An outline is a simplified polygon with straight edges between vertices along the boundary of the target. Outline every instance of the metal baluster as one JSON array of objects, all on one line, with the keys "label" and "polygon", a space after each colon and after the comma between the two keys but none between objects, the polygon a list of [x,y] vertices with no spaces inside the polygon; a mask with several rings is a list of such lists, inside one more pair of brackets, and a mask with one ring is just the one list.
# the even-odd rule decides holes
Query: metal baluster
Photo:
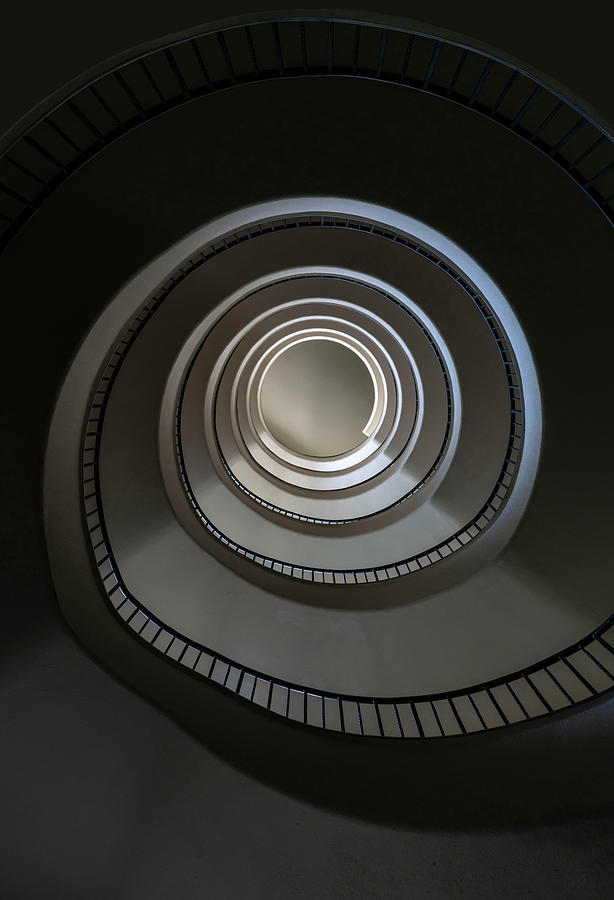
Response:
[{"label": "metal baluster", "polygon": [[542,91],[542,87],[538,84],[534,89],[529,97],[518,113],[512,121],[509,127],[513,129],[528,110]]},{"label": "metal baluster", "polygon": [[401,76],[401,80],[405,82],[407,71],[411,57],[412,50],[415,38],[414,34],[410,34],[407,43],[402,66]]},{"label": "metal baluster", "polygon": [[423,90],[428,90],[429,89],[433,73],[442,48],[442,41],[438,41],[435,46],[431,58],[425,79],[423,83]]},{"label": "metal baluster", "polygon": [[97,143],[101,143],[103,139],[103,135],[97,128],[72,100],[67,100],[67,106],[89,131],[93,134],[96,139]]},{"label": "metal baluster", "polygon": [[145,111],[140,102],[135,95],[123,76],[118,70],[113,73],[116,80],[124,92],[129,98],[137,111],[141,119],[146,119]]},{"label": "metal baluster", "polygon": [[258,78],[260,76],[260,72],[259,68],[251,30],[249,26],[245,26],[244,30],[252,64],[255,72]]},{"label": "metal baluster", "polygon": [[452,92],[457,82],[468,55],[468,49],[463,49],[458,63],[446,93],[448,97]]},{"label": "metal baluster", "polygon": [[564,106],[563,101],[559,101],[550,113],[546,117],[542,122],[532,134],[530,138],[532,142],[547,126],[551,122],[561,109]]},{"label": "metal baluster", "polygon": [[380,79],[382,72],[385,54],[388,36],[388,32],[386,29],[382,29],[377,67],[376,70],[376,77]]},{"label": "metal baluster", "polygon": [[284,74],[284,67],[282,51],[279,32],[278,24],[275,22],[272,23],[272,28],[278,63],[279,70],[279,74],[282,75]]},{"label": "metal baluster", "polygon": [[493,60],[488,60],[474,89],[468,103],[469,108],[473,106],[476,99],[494,64]]},{"label": "metal baluster", "polygon": [[516,80],[518,73],[514,70],[511,75],[506,84],[500,93],[495,103],[491,109],[491,114],[495,114]]},{"label": "metal baluster", "polygon": [[212,90],[212,83],[207,69],[204,62],[202,55],[198,46],[195,40],[190,41],[194,54],[197,60],[200,70],[205,82],[206,87]]},{"label": "metal baluster", "polygon": [[190,98],[190,92],[170,47],[164,50],[164,55],[179,85],[182,95],[186,100]]},{"label": "metal baluster", "polygon": [[139,67],[144,74],[148,82],[158,97],[160,101],[160,103],[165,104],[165,100],[161,91],[157,83],[153,77],[145,61],[142,59],[138,61]]},{"label": "metal baluster", "polygon": [[559,150],[562,147],[586,124],[586,119],[582,115],[579,119],[555,145],[549,152],[550,157],[555,155]]},{"label": "metal baluster", "polygon": [[225,61],[230,79],[232,83],[236,83],[236,76],[231,61],[224,35],[222,32],[218,32],[217,37],[220,48]]},{"label": "metal baluster", "polygon": [[119,126],[123,128],[123,123],[109,105],[94,85],[92,85],[88,88],[97,101],[107,114],[113,118]]}]

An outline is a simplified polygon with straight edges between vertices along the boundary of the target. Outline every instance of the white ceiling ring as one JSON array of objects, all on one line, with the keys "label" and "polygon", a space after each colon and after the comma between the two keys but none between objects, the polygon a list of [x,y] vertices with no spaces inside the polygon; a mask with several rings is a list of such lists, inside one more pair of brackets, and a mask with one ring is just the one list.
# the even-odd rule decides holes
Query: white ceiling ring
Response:
[{"label": "white ceiling ring", "polygon": [[[216,407],[215,420],[221,420],[215,428],[218,440],[222,439],[226,419],[232,416],[236,431],[235,439],[250,444],[250,435],[258,442],[260,460],[268,445],[278,464],[283,460],[288,464],[282,477],[289,481],[297,469],[305,472],[329,474],[329,479],[337,473],[353,470],[380,449],[384,442],[389,442],[391,429],[397,417],[396,398],[399,391],[395,382],[390,359],[381,343],[374,341],[373,336],[347,319],[339,319],[339,307],[332,301],[286,306],[283,324],[273,325],[274,314],[263,321],[262,328],[266,333],[258,340],[250,334],[243,357],[235,352],[233,358],[225,367],[209,399]],[[376,394],[372,412],[378,416],[367,443],[365,435],[360,448],[353,448],[337,460],[302,458],[278,445],[269,437],[260,412],[254,380],[259,383],[265,375],[263,371],[271,362],[271,357],[296,340],[299,334],[337,335],[363,355],[372,371]],[[224,384],[229,381],[230,385],[224,394]],[[387,402],[390,395],[392,406]]]},{"label": "white ceiling ring", "polygon": [[[366,346],[339,329],[301,328],[285,339],[280,339],[258,363],[258,371],[252,374],[248,390],[248,407],[253,421],[256,414],[262,427],[261,440],[272,440],[276,452],[281,447],[295,456],[298,465],[312,466],[322,459],[334,460],[341,468],[345,459],[369,440],[380,426],[388,403],[388,392],[381,367]],[[335,371],[345,372],[349,367],[354,383],[359,382],[357,401],[364,407],[353,413],[348,422],[338,420],[346,413],[350,395],[348,391],[333,395],[334,404],[330,412],[318,408],[323,400],[331,400],[325,395],[335,386]],[[314,409],[314,415],[309,422],[287,423],[286,416],[291,415],[297,401],[299,408]],[[324,363],[326,370],[322,383],[312,387],[308,381]],[[297,389],[307,387],[315,392],[313,396],[299,397]],[[334,427],[341,424],[344,434],[333,437]],[[288,391],[287,382],[294,374],[296,383]],[[299,352],[302,358],[297,367],[296,356]],[[298,447],[295,433],[300,430]]]},{"label": "white ceiling ring", "polygon": [[[306,510],[305,504],[309,503],[314,515],[322,517],[325,511],[324,505],[344,504],[364,513],[369,512],[369,503],[374,503],[374,511],[398,501],[399,497],[418,488],[423,474],[428,473],[439,451],[442,439],[445,435],[448,417],[448,409],[439,364],[426,343],[422,352],[423,361],[428,361],[434,376],[441,382],[442,391],[439,396],[434,391],[435,385],[427,379],[426,401],[421,404],[427,408],[430,431],[418,429],[417,442],[407,444],[407,436],[399,434],[400,447],[404,449],[404,467],[395,469],[389,465],[399,453],[390,446],[394,458],[375,459],[369,463],[368,476],[372,476],[376,465],[387,470],[376,479],[370,479],[361,486],[365,476],[361,474],[360,466],[354,468],[352,473],[358,486],[352,487],[350,496],[346,498],[347,490],[339,490],[348,484],[346,475],[329,474],[329,484],[333,480],[334,496],[326,493],[327,483],[321,480],[318,485],[321,489],[316,498],[288,496],[290,504],[294,499],[296,504],[293,508]],[[215,498],[209,491],[213,484],[211,467],[215,456],[215,446],[210,448],[210,462],[198,436],[204,386],[207,381],[206,369],[216,358],[216,353],[209,350],[209,338],[203,344],[190,371],[183,396],[181,417],[183,437],[181,441],[182,454],[193,490],[201,507],[209,509],[212,519],[216,521]],[[345,316],[357,312],[346,304],[339,303],[337,308],[339,312],[346,308]],[[242,471],[237,456],[233,454],[231,469],[235,472]],[[424,461],[422,475],[415,472],[421,457]],[[262,498],[267,496],[268,482],[263,478]],[[433,412],[440,418],[437,428],[433,429]],[[174,374],[169,380],[169,389],[177,382]],[[407,378],[412,381],[411,367],[407,367]],[[245,517],[249,515],[249,510],[241,517],[249,530]],[[306,474],[301,476],[303,485],[308,483]],[[222,407],[235,406],[226,400]],[[222,421],[229,418],[223,413],[221,417]],[[421,499],[426,499],[428,492],[424,492]],[[241,304],[234,304],[233,309],[240,308]],[[284,284],[283,280],[278,289],[283,290]],[[369,497],[365,494],[364,490],[369,490]],[[221,509],[220,514],[224,515],[225,510]],[[235,542],[239,538],[233,534]],[[219,365],[224,367],[221,359]]]},{"label": "white ceiling ring", "polygon": [[[218,529],[224,534],[231,545],[240,545],[243,541],[240,536],[236,533],[235,528],[231,523],[240,520],[247,530],[245,534],[249,534],[251,527],[248,523],[249,517],[249,511],[241,514],[238,507],[236,513],[229,513],[225,521],[221,519],[214,513],[210,503],[206,502],[206,494],[199,494],[201,488],[197,486],[201,484],[206,485],[211,485],[211,477],[203,471],[201,475],[197,476],[195,482],[190,474],[190,483],[196,486],[191,489],[196,491],[195,498],[201,498],[197,500],[200,510],[208,510],[212,521],[217,524]],[[204,458],[202,452],[190,449],[190,459],[186,461],[187,468],[186,473],[191,472],[194,465],[198,468],[202,466]],[[273,556],[271,549],[267,550],[264,549],[250,548],[253,556],[261,558],[265,562]],[[240,295],[234,295],[229,299],[228,304],[234,310],[240,309],[240,304],[236,304]],[[304,568],[305,558],[300,562],[297,560],[288,565],[291,571],[297,568]],[[194,378],[194,383],[198,385],[204,383],[204,376],[200,368]],[[205,323],[200,329],[200,334],[207,330],[210,326]],[[509,401],[509,396],[506,388],[504,392],[505,400],[506,405]],[[307,541],[302,541],[302,550],[307,550]],[[227,495],[223,500],[223,505],[227,506],[229,499]],[[424,533],[428,535],[430,528],[423,526]],[[317,568],[325,568],[325,564],[321,562]],[[233,456],[233,467],[235,466],[236,458],[237,457]],[[171,380],[175,383],[177,376],[173,376]],[[264,492],[260,491],[261,496],[265,496]],[[198,401],[194,408],[198,409]],[[201,345],[206,348],[206,342]],[[211,358],[215,358],[215,353],[213,353]],[[364,503],[364,497],[359,500]],[[285,245],[285,251],[287,251],[287,245]],[[296,517],[299,518],[300,514],[299,512]],[[199,458],[195,460],[195,455]],[[318,516],[317,511],[314,516]],[[271,540],[276,540],[272,536]],[[370,576],[365,576],[367,580]],[[232,327],[229,331],[233,332]],[[222,366],[221,361],[218,365]],[[339,270],[336,274],[339,276]],[[489,414],[492,415],[492,409]],[[192,514],[191,508],[189,513]],[[380,281],[380,289],[382,284]],[[426,407],[430,407],[429,403]],[[231,503],[233,498],[230,498]],[[406,572],[410,570],[405,569]],[[196,427],[195,424],[192,428]]]},{"label": "white ceiling ring", "polygon": [[[373,478],[398,458],[400,453],[414,449],[413,464],[414,472],[421,454],[427,471],[444,438],[448,414],[448,403],[440,374],[441,390],[429,382],[428,400],[432,418],[435,406],[440,409],[441,435],[431,434],[428,444],[419,451],[414,447],[419,435],[424,406],[423,387],[415,379],[416,366],[405,345],[377,320],[359,307],[341,300],[285,306],[278,312],[286,316],[310,309],[311,318],[302,317],[298,326],[291,321],[280,327],[291,336],[308,321],[344,329],[344,333],[369,346],[386,375],[388,395],[399,397],[401,404],[388,405],[379,430],[362,447],[339,460],[299,461],[280,449],[274,458],[267,456],[265,447],[257,443],[257,437],[250,443],[248,435],[253,432],[245,402],[249,387],[241,384],[236,354],[226,363],[218,378],[213,372],[204,400],[200,397],[212,359],[220,359],[217,368],[221,369],[223,357],[211,351],[209,337],[204,343],[190,374],[190,382],[184,395],[182,421],[184,426],[187,407],[193,402],[195,409],[203,403],[208,410],[213,404],[216,410],[215,423],[210,430],[217,441],[226,465],[232,458],[231,472],[247,487],[266,496],[266,477],[254,470],[252,459],[288,484],[293,483],[310,490],[336,490],[338,506],[343,491]],[[293,278],[293,285],[302,284],[308,293],[312,279]],[[255,354],[266,353],[259,338],[251,352]],[[426,342],[421,352],[424,359],[430,361],[431,351]],[[243,440],[248,446],[248,454],[241,455],[237,448]],[[430,363],[435,373],[442,371],[434,357]],[[282,278],[276,288],[284,293],[287,282]],[[262,331],[268,331],[270,318],[263,320]],[[411,490],[420,476],[414,477],[405,490]],[[216,447],[211,446],[211,456],[216,457]],[[328,279],[314,279],[320,284]],[[280,457],[287,462],[283,468]],[[315,514],[323,517],[322,509]],[[405,386],[401,392],[401,378]],[[317,311],[319,318],[312,318]]]}]

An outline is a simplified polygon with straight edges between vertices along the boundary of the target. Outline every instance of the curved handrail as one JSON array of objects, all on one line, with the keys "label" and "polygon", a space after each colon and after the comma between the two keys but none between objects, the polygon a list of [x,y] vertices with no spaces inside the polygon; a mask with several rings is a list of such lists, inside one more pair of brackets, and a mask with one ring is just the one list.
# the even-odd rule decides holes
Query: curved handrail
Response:
[{"label": "curved handrail", "polygon": [[[45,201],[74,172],[124,134],[163,113],[192,100],[241,85],[288,77],[346,77],[368,79],[405,87],[447,100],[496,122],[547,156],[578,185],[610,223],[614,224],[614,140],[611,134],[560,92],[513,63],[450,39],[399,26],[333,17],[287,17],[229,24],[176,40],[138,54],[77,88],[13,139],[0,156],[0,251]],[[134,602],[115,567],[94,492],[84,500],[96,565],[110,603],[125,624],[171,661],[294,721],[342,732],[389,737],[467,734],[537,717],[602,694],[614,684],[614,615],[586,637],[555,655],[512,674],[458,690],[428,695],[383,698],[332,694],[274,678],[244,666],[174,632]]]},{"label": "curved handrail", "polygon": [[115,349],[96,386],[83,444],[83,491],[85,519],[89,533],[94,564],[112,611],[137,635],[173,663],[291,721],[327,730],[372,737],[399,738],[450,737],[494,729],[544,716],[556,710],[571,707],[610,691],[614,686],[614,614],[590,634],[556,654],[510,674],[459,689],[429,694],[392,697],[337,694],[279,679],[242,664],[178,632],[156,617],[130,593],[116,564],[105,524],[98,475],[100,439],[107,401],[125,355],[142,328],[166,297],[199,265],[242,240],[236,234],[218,246],[205,247],[198,259],[174,272],[137,315]]},{"label": "curved handrail", "polygon": [[614,139],[601,125],[558,91],[516,65],[454,40],[399,26],[335,17],[287,17],[228,24],[188,37],[182,36],[123,62],[71,93],[12,141],[0,156],[0,252],[57,187],[83,165],[122,135],[170,109],[212,93],[251,83],[290,77],[352,77],[395,84],[451,101],[498,123],[546,155],[576,183],[605,216],[614,225]]}]

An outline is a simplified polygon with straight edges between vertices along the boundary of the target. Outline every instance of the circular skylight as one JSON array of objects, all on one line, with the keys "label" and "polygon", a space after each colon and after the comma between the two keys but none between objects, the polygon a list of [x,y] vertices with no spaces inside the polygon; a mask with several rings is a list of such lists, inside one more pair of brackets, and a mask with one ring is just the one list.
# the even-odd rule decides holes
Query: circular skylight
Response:
[{"label": "circular skylight", "polygon": [[359,354],[336,337],[303,337],[281,350],[269,364],[260,382],[259,399],[264,422],[272,437],[289,450],[303,456],[330,457],[348,453],[364,441],[368,435],[376,398],[373,378],[366,364]]}]

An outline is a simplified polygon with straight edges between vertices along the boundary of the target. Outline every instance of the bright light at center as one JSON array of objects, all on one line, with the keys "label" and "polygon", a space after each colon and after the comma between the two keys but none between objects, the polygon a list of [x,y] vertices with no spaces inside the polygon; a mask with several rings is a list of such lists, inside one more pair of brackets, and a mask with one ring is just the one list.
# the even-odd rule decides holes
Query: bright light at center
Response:
[{"label": "bright light at center", "polygon": [[370,423],[376,402],[374,381],[369,368],[357,352],[337,338],[319,336],[303,338],[288,345],[276,355],[266,369],[260,384],[260,406],[264,422],[272,437],[289,450],[302,456],[327,457],[348,453],[362,443],[370,433]]}]

